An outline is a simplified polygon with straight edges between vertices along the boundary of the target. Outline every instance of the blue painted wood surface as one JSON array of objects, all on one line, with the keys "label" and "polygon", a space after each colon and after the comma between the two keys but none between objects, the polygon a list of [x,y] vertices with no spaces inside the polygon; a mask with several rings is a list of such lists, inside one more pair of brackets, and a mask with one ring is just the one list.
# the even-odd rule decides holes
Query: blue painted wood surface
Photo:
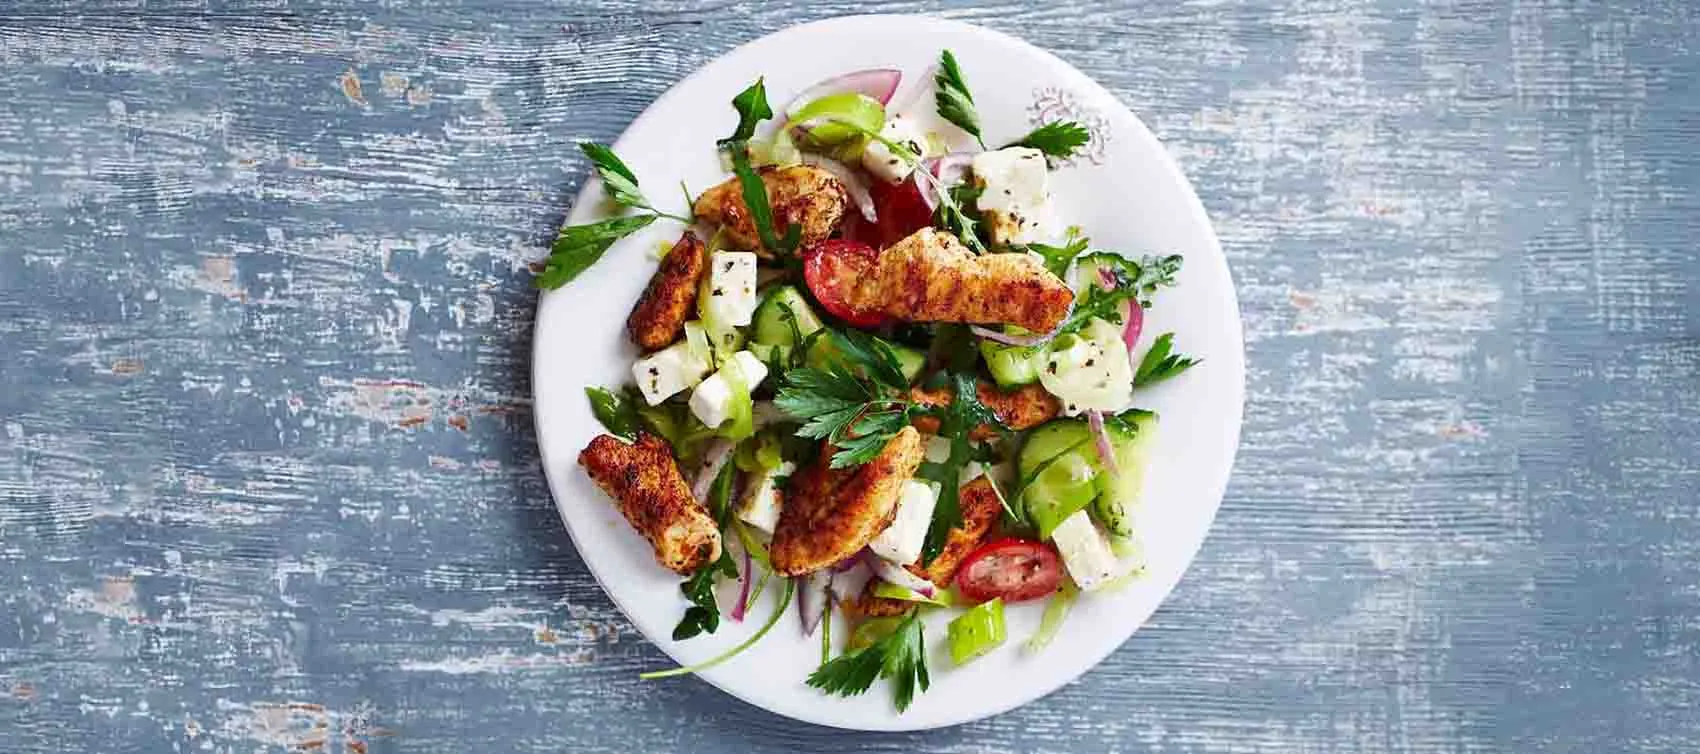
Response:
[{"label": "blue painted wood surface", "polygon": [[[398,7],[14,4],[0,10],[0,637],[0,752],[620,752],[637,751],[1692,752],[1700,749],[1700,267],[1700,10],[1688,2],[1519,0],[911,4],[536,3],[446,0]],[[802,20],[861,11],[936,11],[1014,33],[1052,50],[1103,82],[1152,125],[1186,169],[1216,220],[1240,286],[1251,368],[1244,446],[1221,516],[1195,567],[1153,622],[1095,672],[1044,701],[984,723],[913,735],[850,736],[797,725],[744,705],[699,682],[639,683],[635,672],[664,662],[609,603],[570,548],[537,469],[526,371],[534,297],[527,275],[586,173],[571,144],[609,139],[670,84],[736,44]]]}]

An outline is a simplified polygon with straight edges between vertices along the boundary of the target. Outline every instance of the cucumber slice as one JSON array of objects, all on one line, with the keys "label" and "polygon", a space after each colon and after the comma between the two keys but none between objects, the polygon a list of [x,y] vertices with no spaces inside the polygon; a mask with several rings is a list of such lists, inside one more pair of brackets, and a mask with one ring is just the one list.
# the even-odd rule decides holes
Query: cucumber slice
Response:
[{"label": "cucumber slice", "polygon": [[1040,364],[1043,360],[1040,348],[1036,347],[1003,345],[989,340],[980,340],[980,350],[996,383],[1003,388],[1013,388],[1023,386],[1038,381]]},{"label": "cucumber slice", "polygon": [[[776,286],[766,294],[753,316],[753,338],[756,343],[792,347],[799,345],[794,336],[806,338],[824,326],[820,318],[809,305],[800,291],[793,286]],[[794,333],[786,315],[787,307],[795,317],[796,329]]]},{"label": "cucumber slice", "polygon": [[1118,474],[1113,477],[1107,473],[1100,475],[1098,496],[1090,509],[1092,517],[1114,538],[1123,539],[1133,536],[1134,530],[1131,512],[1140,497],[1149,449],[1153,442],[1157,418],[1152,412],[1120,416],[1107,423],[1113,449],[1116,457]]},{"label": "cucumber slice", "polygon": [[[1087,285],[1099,283],[1101,269],[1108,269],[1118,277],[1131,281],[1139,276],[1137,266],[1129,260],[1117,254],[1106,252],[1093,252],[1077,259],[1075,270],[1074,287],[1077,295],[1084,291]],[[1134,302],[1130,300],[1120,303],[1121,322],[1128,322]]]},{"label": "cucumber slice", "polygon": [[1095,450],[1090,447],[1077,447],[1045,465],[1023,490],[1023,502],[1029,519],[1037,530],[1041,540],[1049,539],[1053,531],[1066,519],[1091,505],[1100,497],[1099,480],[1103,475],[1095,459]]},{"label": "cucumber slice", "polygon": [[1001,646],[1007,640],[1007,633],[1002,599],[994,599],[969,609],[949,623],[947,629],[947,639],[952,660],[958,665],[966,664]]},{"label": "cucumber slice", "polygon": [[1064,420],[1051,421],[1035,429],[1029,436],[1022,448],[1017,459],[1019,478],[1025,480],[1033,478],[1047,462],[1092,441],[1090,430],[1085,420]]},{"label": "cucumber slice", "polygon": [[[901,372],[908,381],[912,383],[917,379],[925,364],[926,354],[919,350],[881,339],[874,339],[889,348],[897,361]],[[808,365],[814,368],[823,369],[838,359],[836,349],[829,338],[818,338],[811,346],[805,360]],[[853,370],[861,377],[859,367]]]}]

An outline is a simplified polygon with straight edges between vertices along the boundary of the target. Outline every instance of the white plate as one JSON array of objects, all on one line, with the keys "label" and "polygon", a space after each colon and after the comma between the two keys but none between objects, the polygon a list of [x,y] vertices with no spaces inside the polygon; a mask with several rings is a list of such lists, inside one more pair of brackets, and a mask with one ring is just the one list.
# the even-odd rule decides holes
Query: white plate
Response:
[{"label": "white plate", "polygon": [[[1243,399],[1243,355],[1238,307],[1226,263],[1198,197],[1154,136],[1108,92],[1056,57],[1009,36],[962,23],[922,17],[863,16],[805,24],[765,37],[729,52],[668,91],[641,115],[613,146],[638,176],[648,196],[668,208],[675,204],[681,178],[696,192],[726,179],[712,143],[732,131],[737,119],[729,100],[761,75],[776,111],[805,87],[835,74],[872,67],[899,68],[906,76],[894,104],[924,84],[941,48],[952,49],[976,98],[989,145],[1016,139],[1042,118],[1071,117],[1089,125],[1094,136],[1086,155],[1052,177],[1057,206],[1100,247],[1138,254],[1180,252],[1186,257],[1179,288],[1163,291],[1148,316],[1143,346],[1155,334],[1174,330],[1178,348],[1205,360],[1182,377],[1139,393],[1140,404],[1162,416],[1138,521],[1148,565],[1147,577],[1116,593],[1085,596],[1047,651],[1027,656],[1019,646],[1038,624],[1042,602],[1009,610],[1009,643],[965,668],[954,668],[944,653],[944,615],[936,615],[927,628],[932,688],[899,716],[884,681],[860,698],[830,698],[803,685],[821,655],[819,638],[805,638],[794,615],[787,615],[764,641],[735,660],[704,673],[701,677],[739,698],[782,715],[824,725],[867,730],[911,730],[952,725],[999,713],[1043,696],[1083,674],[1123,643],[1149,617],[1180,578],[1205,536],[1225,489],[1238,439]],[[657,566],[648,547],[575,463],[578,451],[600,430],[583,394],[584,386],[626,383],[635,353],[622,324],[654,267],[654,248],[681,230],[665,220],[618,245],[576,281],[540,300],[534,354],[535,413],[542,457],[553,495],[579,552],[613,600],[649,639],[680,663],[698,663],[745,639],[772,610],[777,596],[765,597],[745,624],[724,620],[718,634],[675,643],[670,634],[685,607],[677,577]],[[593,182],[579,195],[569,222],[591,222],[606,213],[601,186]],[[930,88],[920,94],[918,109],[930,112]]]}]

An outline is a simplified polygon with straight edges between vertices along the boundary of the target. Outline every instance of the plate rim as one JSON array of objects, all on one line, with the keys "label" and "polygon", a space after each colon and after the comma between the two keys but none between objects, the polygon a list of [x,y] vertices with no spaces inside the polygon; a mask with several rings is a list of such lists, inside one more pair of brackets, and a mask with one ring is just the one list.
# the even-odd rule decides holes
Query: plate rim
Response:
[{"label": "plate rim", "polygon": [[[1080,671],[1053,686],[1013,695],[1006,700],[936,722],[908,725],[895,710],[885,721],[890,725],[862,725],[779,709],[740,691],[736,686],[720,682],[713,674],[693,674],[696,678],[745,703],[775,715],[835,729],[875,732],[896,732],[948,728],[996,716],[1044,698],[1079,680],[1127,643],[1165,605],[1191,569],[1220,512],[1236,462],[1244,428],[1246,390],[1245,327],[1236,284],[1213,223],[1193,183],[1143,119],[1112,92],[1072,64],[1045,49],[1013,35],[966,21],[921,14],[858,14],[821,19],[781,28],[744,42],[716,56],[667,88],[627,124],[611,146],[617,150],[644,118],[741,57],[779,37],[818,34],[857,24],[923,24],[938,29],[988,38],[994,44],[1015,46],[1048,61],[1074,87],[1124,114],[1136,140],[1156,146],[1155,159],[1168,181],[1178,183],[1188,212],[1204,230],[1211,259],[1226,282],[1224,297],[1234,314],[1231,332],[1233,421],[1224,474],[1206,491],[1209,508],[1200,536],[1190,546],[1177,573],[1163,585],[1152,610],[1119,641],[1102,643],[1101,650],[1080,655],[1089,660]],[[645,630],[623,601],[586,557],[556,487],[556,475],[571,472],[550,470],[543,413],[535,409],[542,399],[539,353],[544,340],[538,325],[547,299],[560,296],[560,291],[543,291],[533,319],[531,370],[534,429],[542,468],[556,511],[575,549],[606,596],[649,643],[674,662],[684,664],[674,651],[675,642],[662,642]],[[600,183],[590,174],[576,193],[567,214],[569,219],[600,192]]]}]

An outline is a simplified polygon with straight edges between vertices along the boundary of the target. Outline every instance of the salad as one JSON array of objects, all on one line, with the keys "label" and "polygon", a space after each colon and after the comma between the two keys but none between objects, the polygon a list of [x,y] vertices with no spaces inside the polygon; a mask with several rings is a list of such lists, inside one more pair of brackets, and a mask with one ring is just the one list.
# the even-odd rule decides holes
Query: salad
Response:
[{"label": "salad", "polygon": [[[682,609],[674,640],[715,633],[725,619],[744,622],[763,592],[777,592],[776,608],[746,641],[703,664],[645,674],[646,679],[688,674],[722,663],[763,639],[794,604],[805,634],[820,636],[821,663],[807,670],[807,684],[828,694],[852,696],[888,680],[899,712],[930,685],[924,613],[950,611],[943,638],[952,664],[966,664],[1009,643],[1005,606],[1046,600],[1039,631],[1022,642],[1025,652],[1043,652],[1077,599],[1127,583],[1139,575],[1135,513],[1158,416],[1133,406],[1140,390],[1199,363],[1175,350],[1172,333],[1146,338],[1143,313],[1180,270],[1179,255],[1133,258],[1094,247],[1048,190],[1050,175],[1091,137],[1078,122],[1050,121],[1001,146],[980,118],[958,62],[949,50],[901,102],[902,72],[885,69],[853,72],[814,85],[776,114],[760,79],[732,99],[739,124],[715,144],[730,178],[686,200],[688,211],[669,214],[651,202],[634,174],[607,145],[582,144],[620,216],[562,230],[535,282],[544,289],[565,286],[625,237],[657,222],[683,223],[625,323],[639,355],[627,385],[585,389],[604,430],[580,454],[579,463],[653,548],[658,564],[681,575]],[[832,637],[833,613],[844,615],[849,635]]]}]

